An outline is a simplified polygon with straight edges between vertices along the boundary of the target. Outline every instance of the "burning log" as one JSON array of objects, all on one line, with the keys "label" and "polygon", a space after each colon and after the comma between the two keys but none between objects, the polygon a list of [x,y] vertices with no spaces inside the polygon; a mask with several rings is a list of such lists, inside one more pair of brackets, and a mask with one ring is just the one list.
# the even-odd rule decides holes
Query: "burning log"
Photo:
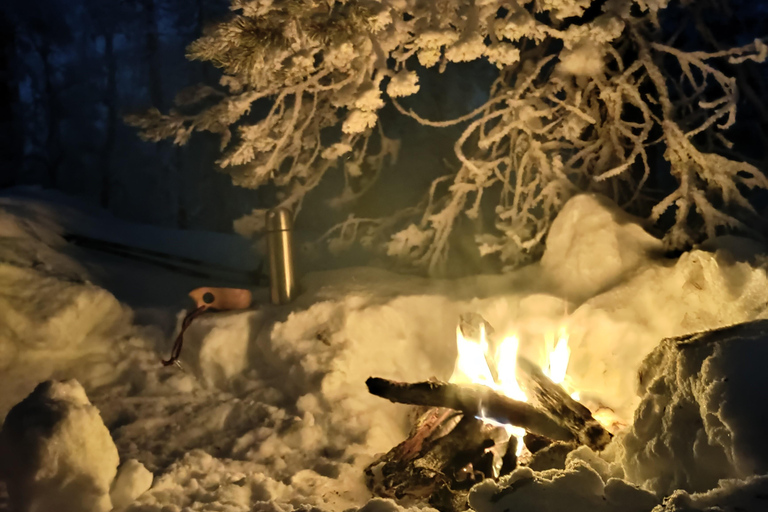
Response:
[{"label": "burning log", "polygon": [[512,399],[500,394],[485,386],[476,386],[452,384],[440,382],[401,383],[371,376],[366,382],[370,393],[397,403],[447,408],[457,410],[471,417],[481,417],[501,423],[514,425],[534,433],[554,440],[569,441],[576,437],[567,426],[530,404]]},{"label": "burning log", "polygon": [[[611,440],[612,436],[592,415],[589,409],[574,399],[560,386],[547,377],[540,368],[524,357],[518,357],[517,361],[518,379],[525,389],[528,397],[535,403],[554,417],[575,436],[578,442],[598,451],[603,450]],[[539,434],[539,432],[528,430],[534,433]]]}]

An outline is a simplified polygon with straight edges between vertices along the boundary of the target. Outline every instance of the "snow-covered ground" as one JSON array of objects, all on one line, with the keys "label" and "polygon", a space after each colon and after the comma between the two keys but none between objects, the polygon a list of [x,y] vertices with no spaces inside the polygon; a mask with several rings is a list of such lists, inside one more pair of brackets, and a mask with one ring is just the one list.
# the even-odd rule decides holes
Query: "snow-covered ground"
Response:
[{"label": "snow-covered ground", "polygon": [[[583,447],[570,455],[564,468],[536,472],[522,467],[500,482],[487,481],[473,489],[469,502],[477,511],[651,511],[766,509],[767,481],[768,455],[760,433],[768,418],[766,393],[759,384],[768,338],[760,323],[706,347],[687,350],[662,338],[768,317],[768,278],[758,263],[764,248],[735,239],[670,260],[663,257],[661,244],[620,212],[590,195],[573,198],[555,223],[542,262],[506,276],[483,276],[447,281],[399,275],[375,268],[355,268],[305,275],[300,296],[290,306],[276,307],[260,301],[249,311],[208,313],[191,324],[182,354],[182,368],[161,366],[159,359],[167,356],[172,338],[162,322],[181,316],[185,293],[198,285],[233,284],[189,277],[70,247],[61,236],[72,232],[169,252],[247,270],[259,259],[246,243],[233,237],[156,230],[123,224],[58,200],[26,194],[0,198],[0,420],[44,379],[78,379],[88,397],[73,382],[38,390],[20,410],[38,410],[38,402],[61,412],[57,438],[78,440],[81,432],[99,432],[90,411],[97,408],[123,462],[110,498],[121,511],[285,511],[312,508],[333,512],[363,507],[365,512],[394,512],[399,506],[370,496],[363,482],[363,467],[402,440],[409,427],[409,409],[368,395],[364,381],[371,375],[410,381],[450,377],[456,357],[455,330],[459,313],[480,312],[501,334],[517,334],[523,355],[543,363],[545,340],[564,327],[569,332],[572,354],[567,376],[586,402],[611,408],[629,426],[600,457]],[[84,476],[73,484],[45,465],[30,473],[50,490],[63,485],[104,496],[103,479],[112,480],[115,462],[107,450],[55,451],[9,419],[0,438],[0,477],[19,474],[18,442],[39,460],[61,460]],[[148,484],[146,468],[155,475],[151,488],[133,500]]]}]

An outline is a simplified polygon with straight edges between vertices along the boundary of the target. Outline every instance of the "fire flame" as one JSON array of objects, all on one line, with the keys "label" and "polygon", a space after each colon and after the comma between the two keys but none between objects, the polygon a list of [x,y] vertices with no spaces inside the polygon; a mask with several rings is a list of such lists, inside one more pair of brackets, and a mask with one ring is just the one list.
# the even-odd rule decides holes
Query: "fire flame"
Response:
[{"label": "fire flame", "polygon": [[[458,354],[453,374],[449,382],[464,384],[478,384],[487,386],[513,399],[525,402],[529,400],[518,383],[516,375],[519,340],[515,335],[506,337],[494,350],[490,345],[484,325],[481,323],[479,339],[467,339],[462,332],[461,328],[457,326],[457,344]],[[549,349],[543,369],[544,373],[557,384],[565,385],[571,350],[568,345],[568,336],[565,329],[561,329],[556,344],[553,335],[549,341]],[[498,425],[505,428],[508,434],[517,438],[517,456],[521,454],[524,446],[523,441],[524,429],[509,425]],[[480,419],[490,423],[496,423],[481,415]],[[574,392],[571,396],[578,400],[578,393]]]}]

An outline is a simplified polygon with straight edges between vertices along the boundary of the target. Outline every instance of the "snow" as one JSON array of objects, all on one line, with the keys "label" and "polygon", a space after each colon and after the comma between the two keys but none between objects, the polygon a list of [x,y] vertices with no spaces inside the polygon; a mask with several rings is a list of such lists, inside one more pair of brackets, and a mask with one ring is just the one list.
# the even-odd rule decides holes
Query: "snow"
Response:
[{"label": "snow", "polygon": [[471,507],[478,512],[495,512],[505,510],[512,510],[522,512],[556,512],[568,510],[580,510],[596,512],[644,512],[650,510],[659,502],[653,495],[616,478],[604,482],[600,475],[583,461],[576,459],[569,459],[564,470],[552,470],[537,472],[525,467],[518,468],[498,483],[488,479],[473,488],[469,499]]},{"label": "snow", "polygon": [[656,508],[653,512],[701,512],[738,511],[756,511],[765,510],[768,493],[768,475],[750,477],[742,480],[738,479],[721,480],[717,488],[703,493],[690,494],[681,490],[676,491],[664,502],[663,507]]},{"label": "snow", "polygon": [[[371,375],[402,380],[448,379],[456,361],[455,326],[461,312],[480,312],[501,335],[518,334],[521,354],[543,364],[545,341],[564,327],[569,331],[572,357],[567,376],[591,407],[609,407],[628,428],[602,455],[582,448],[569,454],[563,466],[539,471],[522,468],[499,482],[484,482],[472,492],[471,504],[477,511],[534,510],[673,512],[731,505],[757,512],[766,480],[752,475],[768,471],[758,429],[766,422],[760,410],[734,398],[760,377],[761,336],[737,336],[692,350],[686,357],[664,338],[768,317],[768,284],[765,271],[748,263],[759,258],[758,248],[732,255],[728,248],[751,246],[731,241],[670,260],[660,256],[660,243],[609,204],[592,196],[576,196],[555,221],[543,261],[514,273],[449,280],[424,279],[371,268],[345,269],[302,276],[302,294],[291,305],[275,306],[258,299],[252,310],[204,313],[187,331],[180,368],[161,366],[175,333],[158,326],[139,326],[134,318],[169,319],[178,328],[182,314],[179,300],[196,287],[221,285],[139,267],[107,257],[71,250],[60,237],[63,232],[94,225],[119,241],[123,225],[59,202],[19,196],[0,198],[0,278],[5,279],[0,312],[0,348],[5,369],[0,372],[0,419],[43,380],[78,378],[102,417],[123,463],[115,484],[116,459],[98,473],[103,497],[111,484],[115,507],[134,512],[292,510],[391,512],[407,510],[391,501],[373,498],[364,485],[362,468],[402,440],[410,425],[409,409],[369,395],[363,382]],[[243,247],[236,242],[197,233],[168,233],[180,254],[199,258],[196,247]],[[662,410],[663,403],[687,403],[684,411]],[[140,242],[142,228],[132,226],[125,237]],[[636,395],[638,367],[646,379]],[[94,410],[82,394],[78,408]],[[113,290],[140,311],[116,300]],[[92,456],[93,469],[106,457]],[[688,417],[692,423],[670,428]]]},{"label": "snow", "polygon": [[112,509],[109,493],[110,485],[117,471],[118,455],[115,445],[96,408],[89,401],[82,386],[74,380],[64,382],[48,381],[41,383],[31,394],[8,413],[0,435],[0,474],[7,480],[11,505],[20,512],[50,510],[78,512],[84,511],[105,512]]},{"label": "snow", "polygon": [[110,492],[110,496],[113,508],[117,510],[124,508],[133,503],[139,496],[145,492],[152,486],[154,475],[146,469],[142,463],[134,459],[131,459],[120,465],[115,478],[111,485]]}]

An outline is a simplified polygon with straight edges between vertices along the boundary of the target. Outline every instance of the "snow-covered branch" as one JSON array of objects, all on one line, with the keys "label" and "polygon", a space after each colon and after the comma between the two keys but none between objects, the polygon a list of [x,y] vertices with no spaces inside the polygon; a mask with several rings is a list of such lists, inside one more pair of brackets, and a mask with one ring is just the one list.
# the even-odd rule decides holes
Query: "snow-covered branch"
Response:
[{"label": "snow-covered branch", "polygon": [[[582,190],[601,192],[628,209],[650,200],[643,187],[655,171],[654,150],[660,146],[678,187],[665,197],[651,198],[650,220],[657,221],[671,208],[676,219],[665,238],[670,247],[682,248],[721,229],[745,226],[739,212],[752,212],[743,187],[768,187],[765,175],[758,168],[699,145],[704,134],[727,145],[723,132],[734,126],[739,86],[717,63],[736,65],[747,60],[765,61],[768,49],[761,39],[740,48],[687,52],[661,39],[658,18],[667,1],[591,2],[587,0],[538,0],[534,2],[375,0],[274,2],[233,0],[234,15],[188,47],[190,58],[211,61],[223,70],[221,90],[205,89],[186,95],[178,110],[164,115],[155,110],[129,119],[149,141],[170,138],[183,145],[195,130],[221,134],[223,155],[218,164],[240,185],[255,188],[272,181],[282,191],[281,204],[298,210],[304,197],[331,169],[344,172],[344,190],[328,203],[336,208],[349,204],[370,190],[383,167],[397,155],[398,144],[385,136],[379,116],[388,96],[398,111],[427,126],[442,127],[460,124],[465,127],[453,146],[459,169],[433,183],[422,206],[394,222],[347,219],[321,239],[341,248],[355,238],[376,242],[387,254],[437,273],[445,267],[458,218],[464,214],[477,224],[476,243],[482,255],[494,255],[508,268],[538,257],[553,218],[571,195]],[[420,92],[419,69],[486,58],[500,69],[484,105],[455,120],[429,120],[399,100]],[[236,224],[241,233],[260,230],[263,210]],[[264,101],[269,101],[269,112],[256,115]]]}]

